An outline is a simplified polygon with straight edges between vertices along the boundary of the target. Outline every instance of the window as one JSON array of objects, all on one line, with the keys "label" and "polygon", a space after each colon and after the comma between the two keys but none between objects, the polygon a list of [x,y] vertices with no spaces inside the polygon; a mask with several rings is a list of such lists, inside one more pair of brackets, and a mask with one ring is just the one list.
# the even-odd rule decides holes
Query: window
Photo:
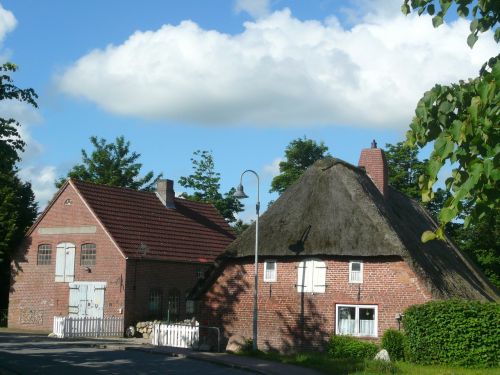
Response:
[{"label": "window", "polygon": [[264,264],[264,282],[276,282],[277,280],[277,265],[276,261],[266,261]]},{"label": "window", "polygon": [[363,262],[359,261],[351,261],[349,264],[349,282],[352,283],[363,283]]},{"label": "window", "polygon": [[80,263],[81,266],[94,266],[96,263],[96,244],[92,244],[88,243],[90,244],[84,244],[81,246]]},{"label": "window", "polygon": [[75,245],[71,243],[61,243],[57,245],[56,252],[56,261],[55,278],[55,282],[74,282],[74,272],[75,250]]},{"label": "window", "polygon": [[169,292],[167,309],[168,307],[168,316],[170,320],[174,320],[178,319],[179,315],[180,296],[180,292],[178,290],[174,289]]},{"label": "window", "polygon": [[196,271],[196,276],[197,280],[203,279],[204,278],[206,269],[204,268],[198,268]]},{"label": "window", "polygon": [[152,289],[150,290],[149,299],[149,312],[154,315],[159,316],[161,312],[162,298],[162,291],[159,289]]},{"label": "window", "polygon": [[37,260],[37,264],[40,265],[50,265],[51,263],[51,257],[52,253],[51,246],[50,244],[42,244],[38,246]]},{"label": "window", "polygon": [[299,263],[298,270],[297,292],[314,293],[324,293],[326,285],[326,266],[325,262],[317,260],[308,260]]},{"label": "window", "polygon": [[365,336],[377,337],[377,331],[378,327],[377,318],[377,306],[373,305],[336,305],[336,312],[337,320],[336,329],[336,333],[342,335]]}]

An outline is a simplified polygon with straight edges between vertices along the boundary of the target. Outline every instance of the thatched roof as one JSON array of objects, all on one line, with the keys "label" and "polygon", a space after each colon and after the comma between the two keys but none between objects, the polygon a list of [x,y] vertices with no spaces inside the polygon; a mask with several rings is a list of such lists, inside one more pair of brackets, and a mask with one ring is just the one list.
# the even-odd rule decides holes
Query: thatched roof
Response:
[{"label": "thatched roof", "polygon": [[[451,242],[433,241],[424,244],[419,240],[423,231],[437,227],[427,212],[417,203],[394,189],[389,189],[388,196],[384,198],[363,170],[338,159],[328,158],[317,162],[306,171],[301,178],[284,192],[259,220],[259,256],[268,258],[293,257],[337,257],[342,256],[355,258],[393,256],[402,257],[425,282],[435,298],[449,298],[453,297],[482,300],[499,300],[498,292],[486,280],[484,276]],[[224,253],[218,257],[218,265],[207,282],[207,286],[214,281],[217,273],[225,261],[238,258],[253,257],[255,242],[255,222],[242,235],[229,245]],[[197,294],[204,288],[201,284]]]}]

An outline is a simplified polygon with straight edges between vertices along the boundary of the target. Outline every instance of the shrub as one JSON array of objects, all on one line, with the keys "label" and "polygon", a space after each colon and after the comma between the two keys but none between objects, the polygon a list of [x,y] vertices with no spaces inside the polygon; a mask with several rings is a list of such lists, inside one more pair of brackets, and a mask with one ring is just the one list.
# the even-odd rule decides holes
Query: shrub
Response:
[{"label": "shrub", "polygon": [[364,341],[348,336],[334,336],[331,337],[328,346],[328,353],[330,357],[338,359],[347,359],[356,360],[373,359],[379,348],[373,343]]},{"label": "shrub", "polygon": [[404,353],[405,337],[403,333],[397,330],[389,329],[384,332],[382,339],[382,347],[388,351],[391,360],[404,360]]},{"label": "shrub", "polygon": [[484,303],[454,300],[434,301],[421,305],[415,305],[405,311],[403,323],[407,339],[407,359],[413,362],[423,364],[446,364],[462,366],[498,366],[500,359],[500,305],[496,303]]}]

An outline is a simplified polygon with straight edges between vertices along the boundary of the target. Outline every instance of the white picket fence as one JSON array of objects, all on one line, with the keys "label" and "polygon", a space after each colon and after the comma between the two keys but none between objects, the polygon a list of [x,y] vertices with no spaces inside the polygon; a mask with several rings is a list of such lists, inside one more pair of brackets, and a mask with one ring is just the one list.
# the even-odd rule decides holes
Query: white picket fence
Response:
[{"label": "white picket fence", "polygon": [[199,323],[195,322],[194,324],[170,324],[160,323],[154,325],[152,340],[152,345],[163,346],[167,346],[185,348],[190,348],[199,344]]},{"label": "white picket fence", "polygon": [[88,337],[107,337],[116,336],[120,337],[124,335],[123,321],[123,317],[106,317],[102,318],[80,317],[58,316],[54,316],[53,329],[53,333],[59,338]]}]

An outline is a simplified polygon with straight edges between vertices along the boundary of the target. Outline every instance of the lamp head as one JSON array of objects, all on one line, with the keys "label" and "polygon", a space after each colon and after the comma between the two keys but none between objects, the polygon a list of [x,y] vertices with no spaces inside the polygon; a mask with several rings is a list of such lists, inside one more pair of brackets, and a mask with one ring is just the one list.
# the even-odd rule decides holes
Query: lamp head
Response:
[{"label": "lamp head", "polygon": [[238,199],[248,198],[248,197],[245,193],[243,189],[243,185],[241,184],[239,184],[234,193],[233,196]]}]

